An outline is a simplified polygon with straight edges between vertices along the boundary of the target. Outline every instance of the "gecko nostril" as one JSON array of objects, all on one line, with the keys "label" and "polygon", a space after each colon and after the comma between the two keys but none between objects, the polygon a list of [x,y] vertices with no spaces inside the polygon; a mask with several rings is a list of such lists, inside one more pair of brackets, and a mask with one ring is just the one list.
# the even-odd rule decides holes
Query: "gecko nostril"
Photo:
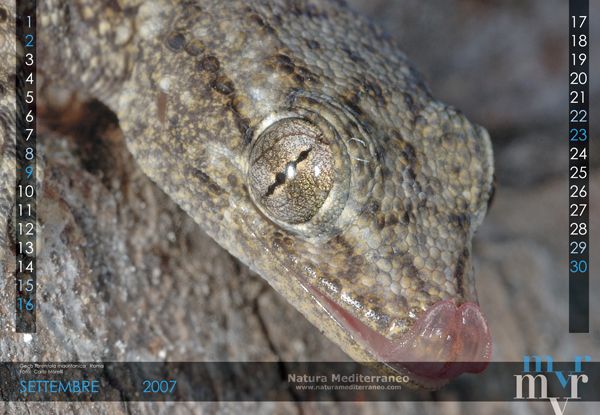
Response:
[{"label": "gecko nostril", "polygon": [[183,34],[176,32],[172,32],[174,33],[169,34],[166,40],[166,43],[169,48],[170,49],[175,52],[178,52],[184,48],[186,42],[185,38]]}]

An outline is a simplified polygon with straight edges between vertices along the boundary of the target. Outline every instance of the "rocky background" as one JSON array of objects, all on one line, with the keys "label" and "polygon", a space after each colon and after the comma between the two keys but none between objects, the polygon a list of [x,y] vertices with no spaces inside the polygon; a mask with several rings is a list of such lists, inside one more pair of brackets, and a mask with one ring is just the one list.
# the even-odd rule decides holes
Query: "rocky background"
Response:
[{"label": "rocky background", "polygon": [[[31,338],[12,332],[14,295],[11,280],[14,264],[8,260],[0,270],[0,355],[3,360],[101,360],[155,361],[250,360],[258,361],[297,360],[343,360],[347,358],[257,276],[219,247],[145,177],[128,156],[115,119],[97,103],[82,105],[64,97],[45,109],[46,126],[41,154],[45,154],[40,178],[43,190],[38,212],[40,235],[38,266],[39,293],[38,333]],[[568,2],[560,0],[509,0],[503,1],[451,0],[349,0],[349,4],[387,29],[424,75],[435,96],[463,110],[470,119],[487,127],[494,141],[498,190],[491,210],[475,241],[476,270],[480,302],[494,336],[494,360],[520,360],[524,354],[552,354],[556,360],[571,360],[575,354],[596,354],[600,347],[599,303],[592,294],[592,332],[588,335],[568,335],[567,270],[567,114],[568,81],[567,76]],[[296,403],[290,403],[126,404],[2,404],[5,412],[61,413],[78,412],[121,413],[349,413],[540,414],[550,412],[549,403],[467,404],[458,402],[354,403]],[[597,157],[591,157],[591,257],[600,252],[596,219],[600,209],[600,174]],[[600,38],[592,24],[590,101],[598,102],[600,84],[593,74],[600,74]],[[568,411],[595,413],[592,405],[569,403]],[[597,142],[600,124],[592,106],[592,143]],[[600,281],[592,263],[592,292],[600,292]],[[593,1],[591,15],[600,16],[600,4]]]}]

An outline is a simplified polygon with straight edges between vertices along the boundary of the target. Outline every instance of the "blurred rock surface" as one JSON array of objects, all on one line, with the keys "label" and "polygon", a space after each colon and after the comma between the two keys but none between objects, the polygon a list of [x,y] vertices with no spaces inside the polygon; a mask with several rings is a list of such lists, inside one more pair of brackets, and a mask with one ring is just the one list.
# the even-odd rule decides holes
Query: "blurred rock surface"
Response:
[{"label": "blurred rock surface", "polygon": [[[42,231],[39,262],[39,333],[27,344],[19,334],[12,333],[14,294],[9,279],[12,263],[0,271],[0,325],[4,328],[0,343],[3,360],[238,360],[345,360],[345,356],[259,278],[215,244],[139,171],[126,152],[119,132],[106,113],[99,121],[97,107],[81,108],[79,116],[89,120],[81,135],[103,137],[82,145],[75,132],[63,126],[61,133],[46,131],[43,141],[43,192],[38,214]],[[599,313],[593,314],[591,335],[569,335],[567,307],[567,2],[558,0],[537,1],[415,0],[349,0],[350,4],[383,26],[424,74],[435,96],[463,110],[468,117],[488,128],[495,143],[498,190],[492,209],[475,241],[478,291],[494,337],[494,360],[520,360],[525,353],[552,354],[557,359],[570,359],[576,354],[592,354],[600,348]],[[27,405],[29,412],[160,413],[344,413],[544,414],[549,412],[549,403],[480,404],[455,402],[357,403],[288,403],[250,403],[166,404],[138,403]],[[592,159],[591,256],[600,252],[596,219],[600,216],[598,159]],[[594,39],[590,72],[600,74],[600,39]],[[3,403],[5,412],[20,413],[25,404]],[[572,403],[579,413],[595,413],[598,407]],[[592,103],[600,96],[600,82],[591,83]],[[592,143],[598,136],[598,117],[592,117]],[[592,292],[600,292],[599,279],[592,277]],[[592,2],[592,15],[600,15],[600,3]],[[600,310],[597,296],[592,297],[593,310]]]}]

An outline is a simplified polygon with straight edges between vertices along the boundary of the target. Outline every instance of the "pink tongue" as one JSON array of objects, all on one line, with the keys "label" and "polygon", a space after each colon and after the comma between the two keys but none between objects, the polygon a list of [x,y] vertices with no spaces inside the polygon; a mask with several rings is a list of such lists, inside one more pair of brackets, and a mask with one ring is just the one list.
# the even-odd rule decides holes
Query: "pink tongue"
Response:
[{"label": "pink tongue", "polygon": [[491,357],[492,346],[490,333],[485,319],[477,305],[473,303],[465,303],[458,307],[452,302],[448,300],[438,302],[424,312],[409,331],[396,340],[389,340],[368,327],[332,301],[321,295],[336,318],[354,334],[382,361],[391,363],[400,361],[399,366],[408,369],[412,374],[435,380],[454,378],[464,372],[479,373],[486,368]]},{"label": "pink tongue", "polygon": [[430,378],[453,378],[465,372],[477,373],[483,371],[487,366],[491,357],[491,338],[486,321],[477,305],[473,303],[465,303],[458,307],[450,301],[441,301],[429,308],[414,325],[411,330],[399,339],[378,344],[380,353],[385,361],[398,362],[420,362],[413,364],[404,364],[411,372]]}]

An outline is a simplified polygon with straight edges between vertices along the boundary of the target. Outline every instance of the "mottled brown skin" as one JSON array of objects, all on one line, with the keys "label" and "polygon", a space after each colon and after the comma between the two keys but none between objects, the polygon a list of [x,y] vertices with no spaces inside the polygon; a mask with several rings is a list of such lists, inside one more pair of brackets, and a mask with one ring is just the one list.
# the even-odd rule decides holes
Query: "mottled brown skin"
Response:
[{"label": "mottled brown skin", "polygon": [[[398,47],[377,29],[337,1],[272,0],[268,1],[128,1],[54,0],[40,3],[40,72],[44,78],[103,100],[117,115],[131,152],[143,170],[213,238],[263,277],[318,328],[357,361],[372,361],[376,358],[355,339],[306,288],[312,286],[379,334],[391,340],[406,332],[423,311],[440,300],[477,303],[471,257],[471,237],[483,219],[492,190],[492,150],[486,130],[470,123],[460,112],[435,100]],[[289,117],[305,118],[321,129],[334,157],[332,190],[313,218],[301,223],[287,223],[272,215],[252,197],[248,183],[252,150],[268,127]]]}]

